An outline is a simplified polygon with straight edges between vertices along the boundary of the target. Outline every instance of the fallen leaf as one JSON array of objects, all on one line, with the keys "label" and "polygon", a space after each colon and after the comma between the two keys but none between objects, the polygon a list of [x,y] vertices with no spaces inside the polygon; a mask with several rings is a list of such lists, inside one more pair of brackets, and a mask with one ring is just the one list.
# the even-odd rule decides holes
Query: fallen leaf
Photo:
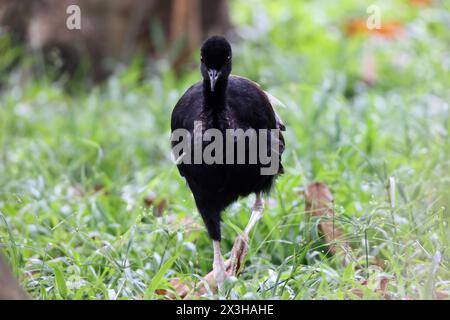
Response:
[{"label": "fallen leaf", "polygon": [[342,240],[342,232],[338,226],[336,226],[334,219],[335,214],[333,208],[333,197],[329,189],[324,183],[316,182],[307,186],[304,193],[305,199],[305,212],[313,216],[325,218],[320,220],[319,224],[319,228],[324,237],[324,240],[328,245],[330,252],[334,255],[339,252],[343,252],[345,256],[345,264],[349,264],[351,257],[351,247],[347,242]]},{"label": "fallen leaf", "polygon": [[449,294],[448,292],[440,291],[435,291],[437,290],[433,291],[433,298],[437,300],[447,300],[445,299],[449,298]]},{"label": "fallen leaf", "polygon": [[155,217],[161,217],[163,214],[168,205],[168,203],[167,199],[163,198],[164,199],[159,200],[156,205],[153,209],[153,213]]}]

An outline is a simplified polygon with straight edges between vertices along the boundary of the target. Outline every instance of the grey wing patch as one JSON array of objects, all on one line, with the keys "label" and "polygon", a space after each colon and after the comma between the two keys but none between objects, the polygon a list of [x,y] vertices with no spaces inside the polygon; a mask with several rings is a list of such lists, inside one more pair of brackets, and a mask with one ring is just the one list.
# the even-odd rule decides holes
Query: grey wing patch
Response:
[{"label": "grey wing patch", "polygon": [[281,118],[278,114],[275,109],[279,107],[286,108],[286,105],[283,103],[277,98],[268,92],[264,90],[262,90],[260,85],[256,82],[254,81],[241,76],[233,75],[232,74],[233,77],[246,80],[252,83],[260,89],[266,96],[268,100],[271,105],[274,112],[276,118],[277,128],[281,130],[281,131],[285,131],[286,129],[285,125]]},{"label": "grey wing patch", "polygon": [[283,103],[277,98],[268,92],[266,91],[264,91],[264,92],[268,98],[273,107],[279,107],[286,108],[286,105]]},{"label": "grey wing patch", "polygon": [[267,97],[269,101],[272,106],[276,119],[277,126],[281,131],[285,131],[286,129],[285,125],[278,113],[276,112],[275,108],[277,107],[281,107],[286,108],[286,106],[278,99],[266,91],[263,91]]},{"label": "grey wing patch", "polygon": [[286,126],[285,125],[281,118],[275,110],[274,111],[276,119],[277,126],[281,131],[285,131],[286,130]]},{"label": "grey wing patch", "polygon": [[194,137],[194,144],[202,144],[203,126],[203,121],[201,120],[196,120],[194,123],[193,133]]}]

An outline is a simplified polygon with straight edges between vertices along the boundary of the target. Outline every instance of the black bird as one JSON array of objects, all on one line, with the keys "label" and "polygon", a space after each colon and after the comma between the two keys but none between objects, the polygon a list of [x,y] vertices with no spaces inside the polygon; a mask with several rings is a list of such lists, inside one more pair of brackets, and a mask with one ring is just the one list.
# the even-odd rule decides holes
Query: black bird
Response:
[{"label": "black bird", "polygon": [[[245,237],[257,221],[261,218],[264,205],[262,195],[269,192],[278,174],[282,173],[281,156],[284,150],[284,139],[279,131],[284,131],[285,127],[271,105],[272,96],[261,90],[256,83],[241,77],[230,75],[232,67],[232,50],[228,40],[219,36],[213,36],[205,41],[201,49],[201,72],[203,79],[189,88],[177,103],[172,113],[171,123],[172,135],[172,146],[180,174],[185,177],[210,236],[213,240],[214,256],[213,269],[216,282],[220,285],[227,276],[220,249],[221,231],[221,212],[240,197],[245,197],[252,193],[257,194],[251,217],[244,233]],[[183,138],[191,138],[208,130],[213,129],[225,136],[227,129],[241,129],[246,132],[253,132],[253,141],[251,135],[243,137],[245,146],[245,162],[237,162],[238,151],[232,154],[231,161],[226,161],[226,156],[231,149],[229,145],[224,146],[222,152],[216,150],[211,153],[218,161],[209,165],[205,162],[195,163],[193,154],[176,154],[175,147]],[[267,154],[277,161],[279,165],[274,172],[262,174],[261,170],[270,166],[258,157],[256,163],[250,161],[251,143],[267,138],[266,144],[257,144],[258,153],[264,145],[269,149]],[[233,136],[231,147],[236,149],[241,137]],[[201,151],[216,140],[208,141],[200,140]],[[195,139],[190,139],[188,151],[195,150]],[[176,139],[174,134],[179,129],[184,132]],[[264,138],[260,130],[265,128],[268,133]]]}]

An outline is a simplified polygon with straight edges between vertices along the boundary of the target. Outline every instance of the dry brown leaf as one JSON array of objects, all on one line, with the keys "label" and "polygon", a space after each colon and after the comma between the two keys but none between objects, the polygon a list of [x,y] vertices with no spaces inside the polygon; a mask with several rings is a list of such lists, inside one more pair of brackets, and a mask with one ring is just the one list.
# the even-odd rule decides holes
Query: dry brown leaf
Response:
[{"label": "dry brown leaf", "polygon": [[153,211],[155,217],[161,217],[166,209],[168,205],[168,203],[167,199],[163,198],[157,202],[156,206],[154,206]]},{"label": "dry brown leaf", "polygon": [[437,300],[445,300],[449,298],[449,294],[448,292],[440,291],[435,290],[434,292],[433,290],[433,298]]},{"label": "dry brown leaf", "polygon": [[342,231],[335,225],[334,218],[335,214],[333,208],[333,197],[329,189],[324,183],[317,182],[311,184],[306,187],[305,196],[305,210],[307,214],[318,217],[325,217],[319,221],[319,228],[324,237],[325,242],[328,244],[330,252],[334,255],[342,251],[345,255],[345,264],[349,263],[351,256],[351,248],[349,244],[342,240]]},{"label": "dry brown leaf", "polygon": [[[387,289],[390,282],[391,278],[386,276],[383,276],[379,277],[377,285],[374,291],[374,292],[378,293],[382,295],[384,299],[388,300],[392,300],[392,296],[388,293]],[[362,299],[364,298],[364,293],[362,289],[358,288],[353,288],[349,290],[351,291],[350,292],[355,295]],[[363,280],[360,284],[367,287],[368,283],[368,281],[367,280]]]}]

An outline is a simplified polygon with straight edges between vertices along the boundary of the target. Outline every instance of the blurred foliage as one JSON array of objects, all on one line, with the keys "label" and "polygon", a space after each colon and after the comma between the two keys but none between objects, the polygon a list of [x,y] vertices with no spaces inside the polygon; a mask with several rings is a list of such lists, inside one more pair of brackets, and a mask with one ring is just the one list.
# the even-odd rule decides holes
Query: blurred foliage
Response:
[{"label": "blurred foliage", "polygon": [[[234,45],[233,72],[258,82],[287,106],[278,110],[288,127],[286,134],[287,149],[284,161],[286,172],[280,179],[252,236],[246,269],[240,278],[228,286],[227,298],[337,299],[357,298],[350,289],[357,288],[365,292],[365,298],[382,298],[374,290],[380,277],[389,277],[388,293],[394,298],[433,298],[436,291],[450,291],[449,249],[450,129],[450,34],[449,2],[437,1],[420,6],[406,0],[375,2],[353,1],[232,1],[232,13],[238,38]],[[64,90],[67,77],[34,70],[31,77],[23,76],[33,58],[23,49],[9,48],[7,36],[0,39],[0,71],[4,85],[0,100],[0,248],[6,252],[24,286],[33,297],[42,299],[155,298],[154,287],[167,288],[170,278],[196,279],[210,271],[212,263],[212,248],[189,191],[169,157],[170,113],[181,94],[201,77],[197,68],[198,52],[192,59],[192,69],[176,75],[163,58],[149,68],[143,68],[142,58],[137,57],[129,67],[120,69],[103,84],[94,86],[81,82],[69,92]],[[317,228],[318,219],[308,219],[304,212],[303,185],[316,180],[327,182],[334,194],[338,223],[353,246],[355,260],[345,268],[340,258],[328,255]],[[368,33],[350,34],[345,27],[354,19],[367,19],[366,8],[372,4],[380,5],[382,22],[397,22],[402,31],[393,38]],[[224,216],[222,251],[230,251],[236,233],[234,227],[243,228],[249,219],[251,199],[243,199],[228,209]],[[18,59],[20,66],[3,73],[10,61]],[[395,199],[388,199],[389,188],[394,188]]]}]

